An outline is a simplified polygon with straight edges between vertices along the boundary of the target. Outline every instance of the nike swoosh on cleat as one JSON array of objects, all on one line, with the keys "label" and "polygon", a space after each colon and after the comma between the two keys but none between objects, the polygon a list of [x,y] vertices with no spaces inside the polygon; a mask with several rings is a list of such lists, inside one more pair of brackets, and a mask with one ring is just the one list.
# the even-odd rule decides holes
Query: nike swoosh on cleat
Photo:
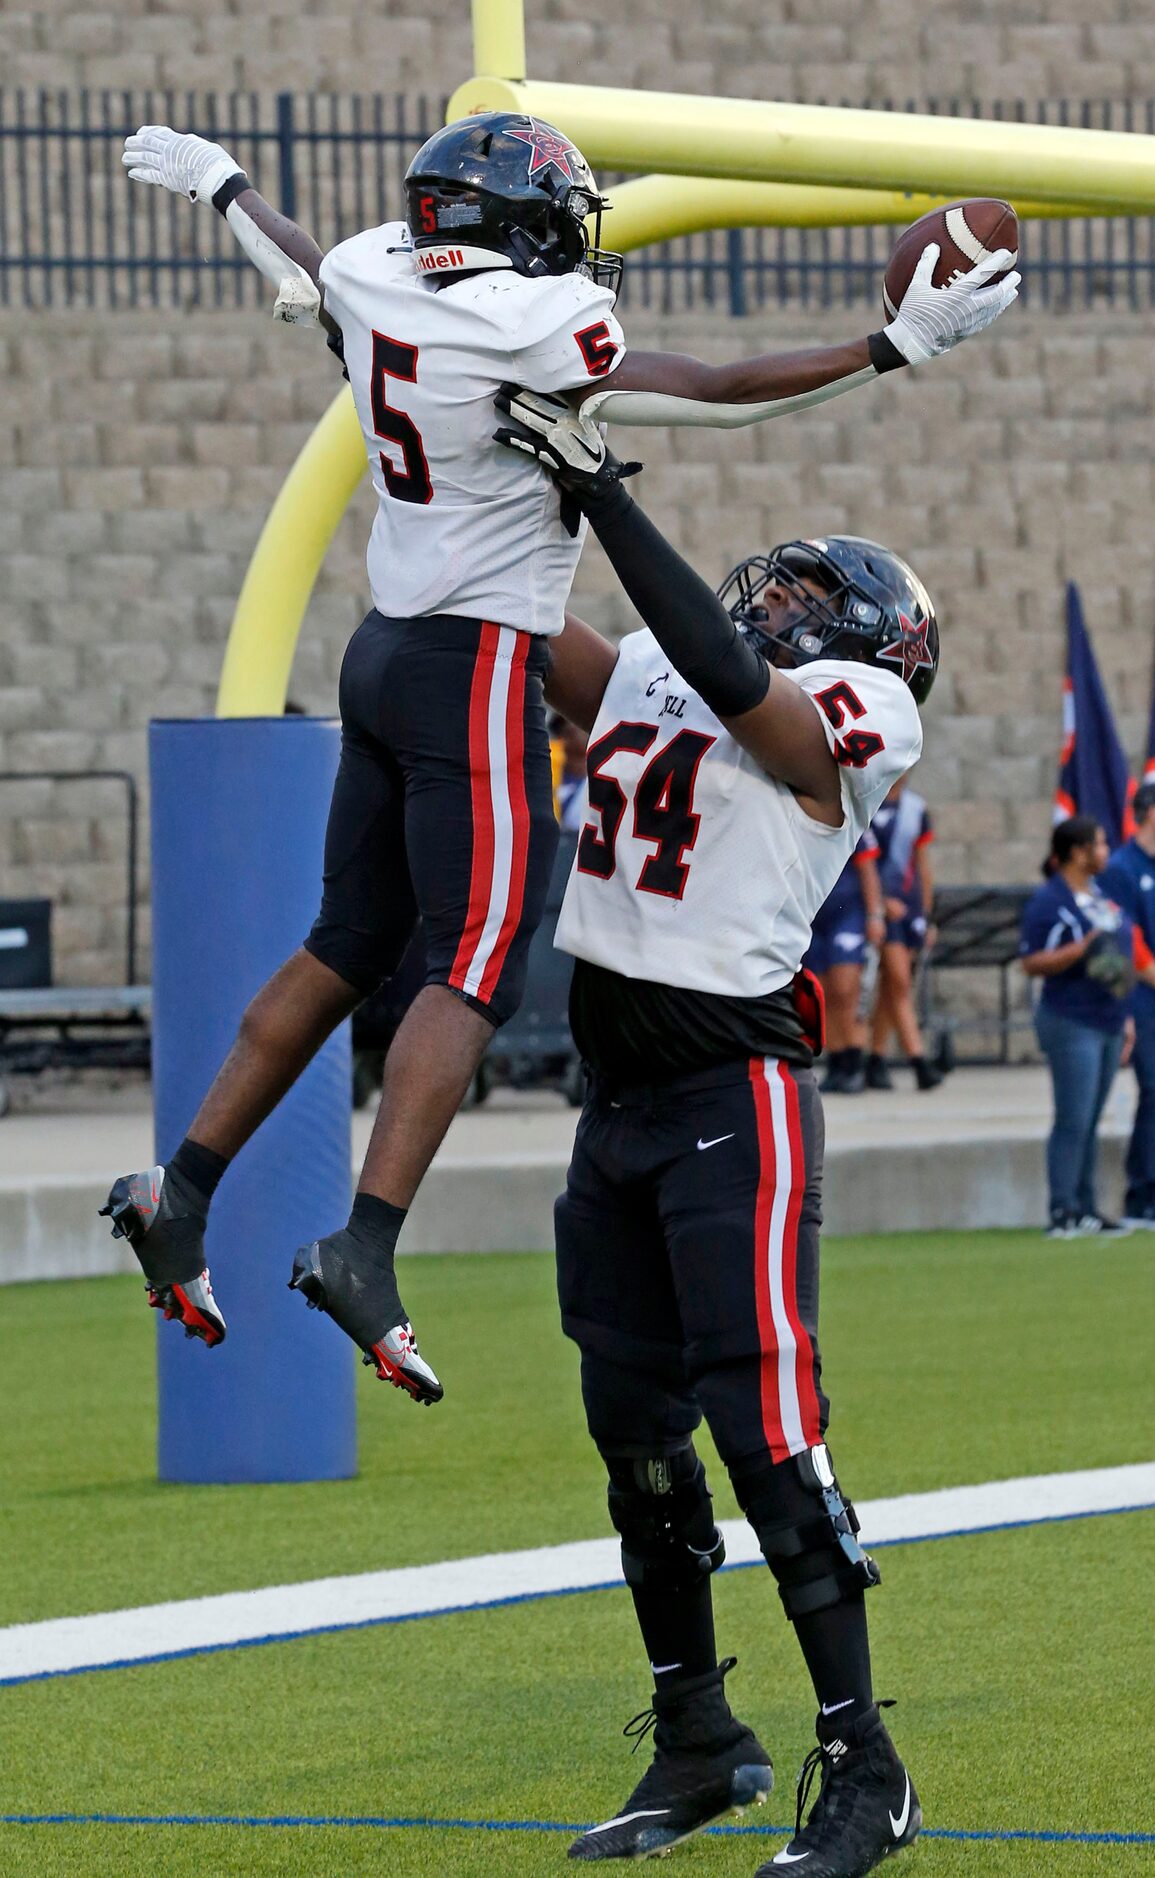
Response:
[{"label": "nike swoosh on cleat", "polygon": [[905,1788],[904,1801],[900,1815],[896,1818],[893,1813],[889,1813],[889,1822],[894,1836],[899,1839],[905,1831],[909,1820],[911,1797],[909,1777],[907,1774]]},{"label": "nike swoosh on cleat", "polygon": [[809,1851],[801,1854],[792,1854],[784,1849],[771,1861],[776,1865],[784,1865],[805,1861],[810,1855]]},{"label": "nike swoosh on cleat", "polygon": [[705,1141],[699,1138],[697,1142],[697,1150],[703,1151],[728,1140],[734,1138],[733,1131],[731,1133]]},{"label": "nike swoosh on cleat", "polygon": [[837,1704],[828,1706],[824,1702],[821,1706],[821,1712],[824,1717],[830,1715],[853,1704],[854,1698],[848,1698]]},{"label": "nike swoosh on cleat", "polygon": [[656,1809],[642,1810],[618,1817],[588,1829],[586,1836],[606,1831],[634,1820],[647,1817],[658,1818],[666,1817],[670,1809]]}]

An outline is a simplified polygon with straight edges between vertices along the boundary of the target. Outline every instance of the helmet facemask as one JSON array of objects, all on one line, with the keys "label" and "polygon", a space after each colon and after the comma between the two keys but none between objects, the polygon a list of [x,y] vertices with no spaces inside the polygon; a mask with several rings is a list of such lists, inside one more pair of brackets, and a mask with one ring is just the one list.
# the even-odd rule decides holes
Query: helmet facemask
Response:
[{"label": "helmet facemask", "polygon": [[[734,570],[718,593],[739,630],[754,641],[772,665],[792,668],[830,654],[829,641],[841,628],[840,600],[844,597],[846,582],[839,581],[833,592],[829,587],[829,573],[816,562],[794,568],[778,554],[752,557]],[[777,626],[762,598],[769,585],[787,591],[795,607]],[[821,579],[825,591],[816,595],[805,579]]]},{"label": "helmet facemask", "polygon": [[[827,540],[791,541],[763,556],[752,557],[733,570],[718,593],[739,629],[752,638],[772,664],[793,668],[823,657],[869,663],[900,676],[922,705],[932,687],[939,663],[939,634],[932,601],[914,571],[892,551],[859,537],[831,537]],[[762,597],[771,584],[789,593],[794,605],[778,626]],[[822,588],[816,594],[809,581]]]}]

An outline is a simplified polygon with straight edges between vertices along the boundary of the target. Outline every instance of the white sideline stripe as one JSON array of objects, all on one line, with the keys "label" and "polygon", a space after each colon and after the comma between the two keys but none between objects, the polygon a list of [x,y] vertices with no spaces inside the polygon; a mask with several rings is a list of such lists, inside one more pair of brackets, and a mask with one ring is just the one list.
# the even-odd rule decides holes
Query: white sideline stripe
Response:
[{"label": "white sideline stripe", "polygon": [[[16,1625],[0,1629],[0,1683],[126,1664],[149,1659],[484,1606],[621,1583],[617,1540],[595,1540],[306,1582],[96,1614]],[[1155,1462],[1107,1469],[1024,1478],[864,1502],[858,1508],[865,1543],[880,1545],[1155,1506]],[[756,1540],[743,1520],[722,1522],[729,1563],[736,1565],[760,1562]]]}]

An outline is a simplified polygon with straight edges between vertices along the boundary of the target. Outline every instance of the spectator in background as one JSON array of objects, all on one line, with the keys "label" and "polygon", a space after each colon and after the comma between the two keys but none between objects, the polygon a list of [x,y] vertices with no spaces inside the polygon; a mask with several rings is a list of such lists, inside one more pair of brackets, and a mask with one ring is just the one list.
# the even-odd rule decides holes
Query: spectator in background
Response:
[{"label": "spectator in background", "polygon": [[586,754],[588,739],[586,732],[556,713],[550,722],[551,755],[553,759],[555,786],[555,807],[562,830],[579,831],[583,826],[587,801],[586,784]]},{"label": "spectator in background", "polygon": [[[1129,1229],[1098,1212],[1095,1193],[1098,1124],[1127,1040],[1127,1002],[1134,980],[1131,921],[1095,884],[1109,856],[1105,833],[1093,818],[1074,816],[1055,826],[1042,884],[1024,909],[1020,949],[1021,963],[1026,974],[1044,981],[1035,1016],[1038,1039],[1051,1067],[1055,1118],[1046,1150],[1049,1197],[1048,1237],[1121,1236]],[[1155,968],[1146,967],[1151,982],[1155,982]]]},{"label": "spectator in background", "polygon": [[878,850],[870,833],[863,836],[815,920],[804,965],[821,979],[826,1009],[826,1073],[821,1085],[822,1093],[859,1093],[865,1085],[866,1028],[859,1011],[868,945],[881,949],[886,929],[882,889],[877,868]]},{"label": "spectator in background", "polygon": [[1115,851],[1098,881],[1103,891],[1125,911],[1135,927],[1136,962],[1141,970],[1131,1002],[1136,1032],[1132,1060],[1138,1084],[1139,1100],[1126,1162],[1127,1187],[1124,1209],[1124,1224],[1155,1231],[1155,988],[1148,973],[1155,950],[1155,780],[1140,785],[1132,804],[1135,826],[1134,836]]},{"label": "spectator in background", "polygon": [[866,1086],[873,1089],[893,1088],[885,1057],[893,1031],[913,1068],[919,1090],[935,1089],[943,1080],[942,1071],[927,1062],[915,1008],[913,986],[914,960],[921,951],[933,945],[935,933],[930,924],[935,889],[929,854],[933,831],[926,801],[902,780],[891,789],[869,829],[879,850],[878,866],[887,919],[871,1033],[871,1053],[866,1064]]}]

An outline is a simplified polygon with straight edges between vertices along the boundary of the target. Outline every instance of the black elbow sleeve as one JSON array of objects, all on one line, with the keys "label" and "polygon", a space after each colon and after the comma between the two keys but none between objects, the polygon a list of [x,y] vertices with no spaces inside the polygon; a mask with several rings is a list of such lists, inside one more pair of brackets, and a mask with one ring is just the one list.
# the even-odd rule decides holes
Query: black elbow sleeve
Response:
[{"label": "black elbow sleeve", "polygon": [[761,653],[740,633],[712,590],[676,551],[618,482],[605,496],[583,504],[592,526],[632,603],[680,675],[716,716],[737,717],[759,705],[768,690],[771,672]]},{"label": "black elbow sleeve", "polygon": [[[739,716],[759,705],[769,689],[770,670],[764,656],[729,623],[732,637],[724,646],[720,644],[713,656],[707,656],[704,648],[688,660],[674,658],[675,664],[709,709],[722,718]],[[672,650],[665,643],[663,650]]]}]

